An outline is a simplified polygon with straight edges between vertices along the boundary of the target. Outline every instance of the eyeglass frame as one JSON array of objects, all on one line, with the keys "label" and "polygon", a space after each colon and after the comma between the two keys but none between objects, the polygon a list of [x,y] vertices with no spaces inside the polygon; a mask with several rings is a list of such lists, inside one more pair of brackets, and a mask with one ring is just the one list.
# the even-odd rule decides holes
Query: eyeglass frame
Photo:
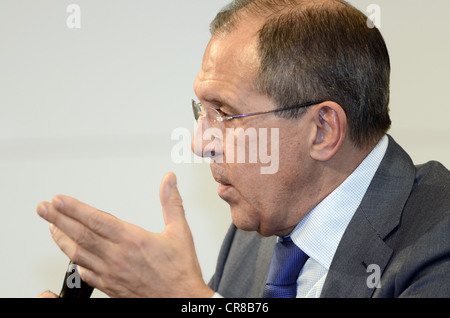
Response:
[{"label": "eyeglass frame", "polygon": [[[323,100],[318,102],[308,102],[293,106],[290,107],[277,109],[266,111],[250,113],[237,115],[234,115],[223,117],[218,113],[217,121],[222,122],[231,120],[237,118],[242,118],[272,113],[283,111],[293,110],[295,109],[308,107],[325,102]],[[192,106],[195,120],[197,121],[201,117],[206,117],[206,107],[201,104],[201,102],[197,102],[192,98]],[[202,116],[201,114],[204,109],[204,113]]]}]

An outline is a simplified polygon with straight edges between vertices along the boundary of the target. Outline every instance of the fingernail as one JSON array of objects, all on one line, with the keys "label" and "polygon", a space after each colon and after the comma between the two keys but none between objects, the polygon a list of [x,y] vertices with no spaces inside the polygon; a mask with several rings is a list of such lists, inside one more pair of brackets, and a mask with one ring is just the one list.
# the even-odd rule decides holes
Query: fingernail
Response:
[{"label": "fingernail", "polygon": [[54,231],[55,232],[56,227],[52,222],[49,227],[50,232],[53,236]]},{"label": "fingernail", "polygon": [[37,207],[37,211],[38,215],[42,217],[43,218],[45,217],[47,213],[47,209],[43,204],[39,204]]},{"label": "fingernail", "polygon": [[171,178],[169,183],[171,188],[177,188],[177,179],[175,174],[174,173],[172,178]]}]

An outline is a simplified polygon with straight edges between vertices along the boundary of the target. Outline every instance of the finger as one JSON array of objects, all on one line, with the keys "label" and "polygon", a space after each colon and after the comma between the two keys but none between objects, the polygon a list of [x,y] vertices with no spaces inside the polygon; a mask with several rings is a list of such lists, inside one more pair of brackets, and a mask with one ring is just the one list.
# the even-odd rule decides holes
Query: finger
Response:
[{"label": "finger", "polygon": [[41,298],[60,298],[56,294],[50,291],[45,291],[43,292],[42,292],[36,297]]},{"label": "finger", "polygon": [[[88,228],[78,221],[66,215],[55,209],[51,203],[45,202],[41,202],[37,208],[38,214],[44,217],[50,223],[69,235],[75,242],[81,243],[89,235],[93,235],[93,233],[88,234]],[[50,229],[54,228],[51,225]]]},{"label": "finger", "polygon": [[60,212],[80,222],[97,234],[109,239],[113,239],[117,237],[116,235],[122,228],[121,221],[110,214],[99,210],[74,198],[68,196],[58,195],[52,199],[52,205]]},{"label": "finger", "polygon": [[38,212],[41,216],[45,209],[45,219],[51,223],[50,227],[50,231],[54,240],[65,254],[72,258],[76,257],[78,249],[82,247],[89,250],[93,253],[101,255],[108,250],[109,244],[111,244],[108,240],[98,235],[81,223],[55,209],[53,205],[47,202],[41,202],[38,207]]},{"label": "finger", "polygon": [[182,200],[177,187],[177,181],[176,177],[174,173],[167,173],[161,182],[160,191],[160,200],[163,212],[163,215],[166,226],[168,226],[186,223],[185,215]]},{"label": "finger", "polygon": [[[65,232],[68,233],[67,228],[62,226],[57,220],[60,216],[56,211],[82,224],[96,234],[113,241],[117,243],[120,240],[118,234],[121,231],[122,227],[120,220],[105,212],[99,210],[68,196],[58,195],[52,199],[51,206],[45,205],[45,202],[38,205],[38,214],[48,221],[55,224]],[[47,211],[42,211],[42,207],[46,207]],[[65,222],[69,222],[67,219],[61,218]],[[76,230],[80,230],[78,226]],[[71,225],[76,224],[72,222]],[[76,240],[78,238],[72,237]]]},{"label": "finger", "polygon": [[101,290],[102,288],[101,280],[99,275],[97,275],[94,271],[90,270],[85,267],[78,265],[77,264],[77,269],[80,275],[80,278],[90,286]]},{"label": "finger", "polygon": [[93,251],[87,249],[75,242],[65,233],[53,224],[50,224],[50,232],[54,241],[58,245],[61,250],[65,254],[75,263],[83,266],[87,268],[95,270],[99,270],[104,263],[103,256],[104,252],[108,252],[108,248],[97,249]]}]

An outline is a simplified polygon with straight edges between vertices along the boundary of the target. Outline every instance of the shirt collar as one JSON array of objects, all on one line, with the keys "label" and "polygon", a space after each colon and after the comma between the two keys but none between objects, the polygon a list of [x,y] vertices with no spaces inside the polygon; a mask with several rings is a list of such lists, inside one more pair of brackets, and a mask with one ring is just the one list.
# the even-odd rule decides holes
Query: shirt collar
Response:
[{"label": "shirt collar", "polygon": [[311,258],[315,260],[328,270],[339,243],[350,221],[361,202],[373,177],[385,154],[388,144],[388,139],[385,134],[370,153],[344,182],[325,198],[303,218],[290,235],[294,243],[301,249]]}]

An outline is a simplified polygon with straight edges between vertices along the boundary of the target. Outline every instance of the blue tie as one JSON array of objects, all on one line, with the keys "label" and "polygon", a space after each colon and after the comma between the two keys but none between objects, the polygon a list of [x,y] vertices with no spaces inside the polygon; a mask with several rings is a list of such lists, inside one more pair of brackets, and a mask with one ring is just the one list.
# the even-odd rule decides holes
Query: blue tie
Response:
[{"label": "blue tie", "polygon": [[275,246],[270,266],[269,273],[263,293],[263,297],[268,298],[296,298],[297,286],[296,282],[300,271],[308,257],[302,250],[295,245],[289,237],[279,238],[278,242]]}]

